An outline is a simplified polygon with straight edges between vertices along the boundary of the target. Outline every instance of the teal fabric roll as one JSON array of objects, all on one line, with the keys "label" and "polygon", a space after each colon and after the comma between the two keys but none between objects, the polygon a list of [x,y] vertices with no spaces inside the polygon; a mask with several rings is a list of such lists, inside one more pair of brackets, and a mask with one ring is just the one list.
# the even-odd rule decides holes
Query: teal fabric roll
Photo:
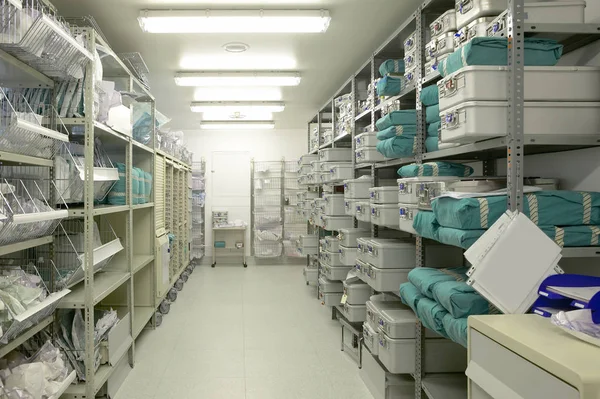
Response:
[{"label": "teal fabric roll", "polygon": [[547,226],[540,227],[544,233],[550,237],[555,243],[561,247],[582,247],[599,246],[600,226],[593,225],[587,226],[567,226],[563,227]]},{"label": "teal fabric roll", "polygon": [[475,171],[469,166],[456,163],[444,162],[429,162],[421,165],[412,164],[401,167],[398,171],[399,176],[408,178],[409,177],[432,176],[445,176],[468,177]]},{"label": "teal fabric roll", "polygon": [[445,227],[440,226],[437,231],[438,241],[444,244],[459,247],[466,249],[470,248],[485,232],[485,230],[463,230]]},{"label": "teal fabric roll", "polygon": [[399,292],[400,292],[401,301],[412,309],[425,327],[447,338],[447,336],[443,327],[443,316],[448,313],[443,308],[443,307],[421,294],[417,288],[412,283],[405,283],[400,286]]},{"label": "teal fabric roll", "polygon": [[[507,38],[485,37],[475,37],[463,47],[451,54],[445,59],[439,62],[438,69],[442,76],[446,76],[455,72],[466,66],[475,65],[507,66],[507,48],[508,42]],[[524,46],[525,54],[525,66],[555,66],[562,55],[563,46],[552,40],[544,39],[526,38]]]},{"label": "teal fabric roll", "polygon": [[487,300],[477,293],[474,288],[466,284],[466,275],[464,281],[443,281],[437,284],[432,287],[433,299],[452,315],[456,318],[466,317],[470,315],[480,315],[497,313]]},{"label": "teal fabric roll", "polygon": [[440,122],[441,120],[440,115],[439,117],[440,111],[439,104],[437,104],[430,106],[426,107],[425,112],[426,110],[426,121],[427,123],[431,123]]},{"label": "teal fabric roll", "polygon": [[468,343],[468,336],[467,332],[468,326],[468,321],[467,317],[461,318],[453,318],[450,314],[446,314],[443,318],[443,325],[444,329],[447,334],[448,338],[466,348]]},{"label": "teal fabric roll", "polygon": [[439,225],[436,220],[433,212],[431,211],[420,210],[415,216],[413,222],[413,227],[421,237],[422,237],[438,241],[438,233]]},{"label": "teal fabric roll", "polygon": [[[525,194],[523,200],[523,213],[538,226],[567,226],[600,225],[600,193],[551,190]],[[438,222],[441,226],[467,230],[472,229],[488,229],[507,210],[507,196],[484,197],[457,199],[446,197],[435,199],[432,203],[432,208]]]},{"label": "teal fabric roll", "polygon": [[397,126],[392,126],[384,130],[377,133],[377,140],[384,140],[399,136],[410,137],[415,137],[417,132],[416,125],[401,125]]},{"label": "teal fabric roll", "polygon": [[126,166],[122,163],[116,163],[116,167],[118,171],[119,176],[119,180],[114,184],[112,188],[108,194],[107,198],[110,205],[126,205]]},{"label": "teal fabric roll", "polygon": [[404,74],[405,70],[405,64],[404,60],[394,60],[390,59],[383,62],[380,67],[379,70],[381,77],[385,77],[389,74]]},{"label": "teal fabric roll", "polygon": [[379,80],[376,87],[378,97],[391,96],[395,96],[401,93],[402,87],[403,77],[391,76],[386,76]]},{"label": "teal fabric roll", "polygon": [[132,204],[136,205],[140,203],[140,170],[137,168],[133,168],[132,171]]},{"label": "teal fabric roll", "polygon": [[134,168],[137,170],[138,178],[138,193],[137,202],[138,204],[142,204],[146,203],[146,188],[145,177],[145,173],[142,169],[138,168]]},{"label": "teal fabric roll", "polygon": [[214,245],[216,249],[217,248],[225,248],[226,246],[226,242],[222,241],[215,241]]},{"label": "teal fabric roll", "polygon": [[151,173],[145,172],[144,173],[145,193],[146,198],[146,202],[150,202],[152,193],[153,176]]},{"label": "teal fabric roll", "polygon": [[416,152],[416,148],[417,140],[413,137],[397,136],[392,138],[381,141],[378,142],[376,147],[378,152],[379,152],[386,157],[391,158],[401,158],[413,156]]},{"label": "teal fabric roll", "polygon": [[439,122],[434,122],[427,125],[427,137],[437,137],[439,136],[439,132],[441,128],[441,121],[437,121]]},{"label": "teal fabric roll", "polygon": [[439,104],[439,90],[436,84],[423,88],[420,95],[420,99],[423,105],[427,107]]},{"label": "teal fabric roll", "polygon": [[434,152],[439,150],[439,138],[437,137],[427,137],[425,143],[426,151],[429,152]]},{"label": "teal fabric roll", "polygon": [[416,117],[416,110],[402,110],[398,111],[394,111],[388,114],[384,117],[379,119],[376,123],[377,131],[382,131],[392,126],[405,125],[416,125],[417,120]]},{"label": "teal fabric roll", "polygon": [[454,282],[459,281],[466,281],[467,277],[466,274],[469,269],[468,267],[448,268],[441,269],[426,267],[421,267],[413,269],[409,272],[408,277],[409,282],[413,284],[422,294],[431,299],[435,299],[433,292],[435,286],[441,282],[450,281]]}]

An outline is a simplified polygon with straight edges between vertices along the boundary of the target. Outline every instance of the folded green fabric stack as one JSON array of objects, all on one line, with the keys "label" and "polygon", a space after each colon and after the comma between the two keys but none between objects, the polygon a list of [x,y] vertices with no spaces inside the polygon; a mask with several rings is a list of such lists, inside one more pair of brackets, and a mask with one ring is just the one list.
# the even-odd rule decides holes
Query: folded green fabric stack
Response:
[{"label": "folded green fabric stack", "polygon": [[467,177],[473,174],[474,169],[469,166],[455,163],[445,162],[430,162],[420,165],[412,164],[401,167],[398,171],[398,175],[406,178],[410,177],[431,176],[446,176]]},{"label": "folded green fabric stack", "polygon": [[384,140],[399,136],[411,137],[415,137],[417,132],[416,125],[400,125],[396,126],[392,126],[384,130],[377,133],[377,140]]},{"label": "folded green fabric stack", "polygon": [[402,87],[404,77],[389,76],[385,76],[377,82],[376,90],[379,97],[395,96],[401,93]]},{"label": "folded green fabric stack", "polygon": [[379,119],[376,123],[377,130],[382,131],[387,129],[392,126],[405,125],[416,125],[417,121],[416,114],[416,110],[401,110],[399,111],[394,111],[388,114],[384,117]]},{"label": "folded green fabric stack", "polygon": [[394,60],[390,59],[383,62],[378,70],[382,78],[390,74],[398,74],[403,75],[405,71],[405,64],[404,60]]},{"label": "folded green fabric stack", "polygon": [[386,157],[391,158],[401,158],[413,156],[416,152],[416,148],[417,140],[413,137],[397,136],[378,142],[376,147],[378,152]]}]

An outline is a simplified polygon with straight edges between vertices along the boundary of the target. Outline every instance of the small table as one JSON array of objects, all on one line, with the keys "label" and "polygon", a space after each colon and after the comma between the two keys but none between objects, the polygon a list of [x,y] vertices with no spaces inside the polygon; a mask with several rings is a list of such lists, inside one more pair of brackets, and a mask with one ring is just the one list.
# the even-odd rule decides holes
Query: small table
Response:
[{"label": "small table", "polygon": [[[213,242],[220,241],[225,241],[226,245],[224,248],[216,248],[213,243],[212,267],[215,268],[217,261],[217,253],[220,252],[220,255],[226,253],[234,253],[241,252],[242,261],[245,268],[247,267],[246,257],[245,253],[246,247],[246,232],[247,226],[241,227],[213,227]],[[236,242],[242,242],[242,247],[238,249],[235,245]],[[224,237],[221,239],[217,238],[219,237]]]}]

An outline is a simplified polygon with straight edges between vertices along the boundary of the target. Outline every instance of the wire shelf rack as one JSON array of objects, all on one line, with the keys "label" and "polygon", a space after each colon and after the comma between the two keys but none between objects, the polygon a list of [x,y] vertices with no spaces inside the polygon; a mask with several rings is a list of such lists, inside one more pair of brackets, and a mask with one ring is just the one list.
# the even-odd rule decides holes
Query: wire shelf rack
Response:
[{"label": "wire shelf rack", "polygon": [[295,161],[285,161],[285,170],[286,174],[297,173],[299,173],[301,168],[299,164],[298,165],[298,160],[293,160]]},{"label": "wire shelf rack", "polygon": [[296,224],[301,224],[305,222],[305,220],[298,214],[297,209],[297,208],[289,206],[291,207],[285,207],[285,211],[284,213],[286,228],[288,228],[287,225]]},{"label": "wire shelf rack", "polygon": [[254,243],[255,257],[260,258],[277,258],[281,256],[283,247],[281,243],[277,242],[262,241],[255,239]]},{"label": "wire shelf rack", "polygon": [[282,222],[281,214],[279,210],[275,211],[255,211],[254,216],[255,224],[256,228],[260,229],[271,228],[269,227],[279,226]]},{"label": "wire shelf rack", "polygon": [[279,195],[271,195],[267,194],[265,195],[255,195],[254,202],[255,206],[258,207],[281,207],[281,196]]},{"label": "wire shelf rack", "polygon": [[306,256],[301,253],[297,247],[295,241],[284,240],[283,244],[284,248],[284,253],[286,257],[295,258],[305,258]]},{"label": "wire shelf rack", "polygon": [[281,241],[282,237],[283,230],[283,226],[276,226],[265,228],[258,228],[254,230],[255,236],[255,241],[262,242],[277,242]]},{"label": "wire shelf rack", "polygon": [[69,24],[48,10],[41,0],[25,0],[21,9],[16,9],[6,0],[1,0],[0,7],[0,48],[48,76],[61,79],[74,78],[79,79],[83,78],[86,64],[93,59],[92,54],[85,48],[82,36],[74,37],[71,33]]},{"label": "wire shelf rack", "polygon": [[254,184],[255,192],[259,193],[264,190],[280,190],[282,183],[280,177],[270,177],[264,178],[255,178]]},{"label": "wire shelf rack", "polygon": [[254,172],[256,177],[265,178],[271,178],[281,176],[282,170],[282,161],[262,161],[260,162],[254,162]]}]

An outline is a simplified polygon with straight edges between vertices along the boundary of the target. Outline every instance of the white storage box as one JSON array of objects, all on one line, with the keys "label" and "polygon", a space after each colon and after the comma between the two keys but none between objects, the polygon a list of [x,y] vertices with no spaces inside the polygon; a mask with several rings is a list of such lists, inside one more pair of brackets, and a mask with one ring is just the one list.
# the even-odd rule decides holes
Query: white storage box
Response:
[{"label": "white storage box", "polygon": [[311,165],[312,160],[313,161],[317,161],[319,160],[319,156],[317,155],[306,154],[302,156],[301,156],[298,162],[298,165],[301,166],[306,166]]},{"label": "white storage box", "polygon": [[377,356],[378,354],[379,343],[378,340],[378,330],[372,328],[370,324],[366,320],[363,324],[363,341],[370,352],[373,356]]},{"label": "white storage box", "polygon": [[[417,69],[416,67],[414,68],[406,71],[404,77],[405,77],[407,86],[410,85],[416,84],[419,78],[419,74]],[[384,160],[387,159],[384,156]]]},{"label": "white storage box", "polygon": [[359,201],[361,202],[356,202],[356,218],[360,221],[368,223],[372,222],[371,221],[371,215],[370,202],[365,202]]},{"label": "white storage box", "polygon": [[[358,278],[359,277],[364,283],[366,278],[365,274],[364,273],[368,264],[357,257],[356,264],[355,262],[354,270]],[[357,249],[357,254],[359,254],[361,249]]]},{"label": "white storage box", "polygon": [[366,302],[367,312],[367,322],[372,329],[377,332],[379,331],[379,321],[381,316],[381,312],[387,310],[397,310],[412,311],[409,307],[403,304],[399,298],[395,297],[394,300],[388,300],[384,301],[376,300],[370,300]]},{"label": "white storage box", "polygon": [[487,29],[490,23],[495,20],[495,17],[482,17],[473,21],[469,24],[461,29],[455,34],[454,39],[454,46],[456,50],[460,48],[470,41],[476,37],[487,37]]},{"label": "white storage box", "polygon": [[318,247],[316,246],[298,246],[297,249],[299,254],[303,256],[313,255],[317,255],[318,253]]},{"label": "white storage box", "polygon": [[343,293],[343,287],[344,289],[342,282],[329,280],[323,276],[320,276],[318,282],[319,291],[325,293]]},{"label": "white storage box", "polygon": [[323,229],[330,231],[339,231],[340,229],[353,227],[354,223],[353,218],[349,216],[331,216],[323,215],[321,219],[323,223]]},{"label": "white storage box", "polygon": [[[415,329],[416,317],[412,309],[386,309],[379,311],[379,318],[378,322],[379,330],[387,335],[388,337],[396,339],[407,338],[411,338],[415,337]],[[426,328],[425,329],[425,336],[428,338],[442,338],[440,335]]]},{"label": "white storage box", "polygon": [[417,32],[413,32],[413,33],[409,35],[409,37],[405,40],[404,45],[404,53],[406,54],[412,52],[416,49],[416,38]]},{"label": "white storage box", "polygon": [[[424,371],[429,373],[462,372],[466,369],[467,359],[466,349],[460,345],[449,340],[443,339],[434,339],[428,338],[425,347],[429,349],[424,352]],[[379,344],[378,355],[380,360],[383,364],[391,373],[398,374],[407,374],[414,373],[415,365],[414,359],[416,350],[414,337],[415,329],[413,328],[412,338],[392,339],[382,332],[379,332]]]},{"label": "white storage box", "polygon": [[318,236],[316,235],[300,235],[299,238],[299,246],[304,247],[314,247],[318,246],[319,240]]},{"label": "white storage box", "polygon": [[[600,91],[595,89],[600,86],[600,67],[525,67],[525,82],[524,96],[526,101],[589,102],[600,102]],[[440,110],[444,111],[465,102],[476,101],[506,101],[507,97],[508,77],[507,67],[489,66],[468,66],[440,80],[438,84],[440,103]]]},{"label": "white storage box", "polygon": [[312,171],[312,166],[308,165],[301,165],[298,173],[301,175],[306,175],[310,172]]},{"label": "white storage box", "polygon": [[417,235],[418,234],[413,227],[413,222],[414,218],[419,211],[418,204],[399,204],[399,229],[406,232]]},{"label": "white storage box", "polygon": [[326,237],[325,238],[325,243],[324,247],[326,251],[332,252],[337,253],[335,252],[339,252],[339,238],[335,236],[328,236]]},{"label": "white storage box", "polygon": [[[370,239],[367,243],[367,262],[377,268],[387,269],[390,268],[414,268],[416,260],[416,251],[415,244],[411,242],[404,242],[392,239],[376,239]],[[395,216],[399,215],[396,211]]]},{"label": "white storage box", "polygon": [[418,186],[419,206],[430,209],[433,199],[440,196],[445,193],[450,192],[485,193],[506,188],[506,178],[491,178],[469,179],[465,179],[450,180],[434,182],[423,182]]},{"label": "white storage box", "polygon": [[[585,23],[585,9],[586,3],[582,0],[572,0],[560,1],[552,0],[550,1],[544,1],[526,2],[524,7],[525,21],[529,23]],[[487,35],[491,37],[495,36],[502,37],[506,37],[506,25],[507,11],[505,11],[492,22],[488,25]]]},{"label": "white storage box", "polygon": [[355,159],[357,164],[364,163],[370,163],[379,162],[383,161],[387,159],[373,147],[364,148],[355,150]]},{"label": "white storage box", "polygon": [[412,69],[416,67],[417,59],[416,50],[415,52],[409,53],[405,55],[404,60],[405,69]]},{"label": "white storage box", "polygon": [[344,181],[344,195],[346,199],[369,199],[370,197],[369,189],[373,186],[373,180],[369,177],[365,176],[357,179],[352,179]]},{"label": "white storage box", "polygon": [[366,263],[369,259],[368,258],[368,249],[369,241],[372,239],[369,237],[361,237],[356,239],[357,247],[357,259]]},{"label": "white storage box", "polygon": [[[566,135],[572,137],[597,136],[600,129],[600,102],[526,102],[524,114],[524,130],[527,135]],[[441,113],[442,125],[440,136],[442,142],[467,143],[507,135],[508,127],[508,107],[507,102],[481,101],[462,103]]]},{"label": "white storage box", "polygon": [[371,203],[378,204],[396,204],[398,201],[398,188],[395,186],[388,186],[384,187],[376,187],[370,188],[370,197]]},{"label": "white storage box", "polygon": [[367,133],[363,133],[356,136],[355,139],[355,148],[358,149],[366,148],[371,147],[376,147],[378,141],[376,133],[372,133],[368,132]]},{"label": "white storage box", "polygon": [[437,73],[438,72],[438,68],[439,62],[445,59],[450,55],[448,54],[440,56],[431,59],[425,63],[425,70],[424,72],[426,77],[431,74]]},{"label": "white storage box", "polygon": [[315,160],[310,162],[311,168],[313,173],[320,173],[321,171],[321,163],[319,160]]},{"label": "white storage box", "polygon": [[[329,266],[322,263],[321,266],[321,273],[330,280],[334,280],[341,281],[345,280],[349,271],[352,270],[352,267],[342,266]],[[340,298],[341,300],[341,293]]]},{"label": "white storage box", "polygon": [[438,176],[432,176],[430,177],[425,177],[403,178],[397,180],[398,188],[398,203],[409,204],[419,204],[419,190],[422,183],[432,181],[444,181],[448,180],[455,181],[460,179],[456,177]]},{"label": "white storage box", "polygon": [[331,216],[338,216],[345,215],[345,211],[344,194],[324,194],[323,199],[324,197],[324,214]]},{"label": "white storage box", "polygon": [[348,216],[356,217],[356,200],[351,200],[347,199],[344,201],[345,207],[345,214]]},{"label": "white storage box", "polygon": [[[339,163],[332,166],[327,170],[323,172],[322,178],[324,182],[340,182],[344,180],[349,179],[354,177],[354,170],[351,163]],[[328,164],[322,164],[325,165],[330,165]]]},{"label": "white storage box", "polygon": [[507,7],[507,0],[456,0],[456,18],[457,28],[459,29],[467,25],[478,18],[488,16],[496,16],[502,13]]},{"label": "white storage box", "polygon": [[397,203],[395,204],[371,204],[371,220],[372,224],[397,229],[399,225],[398,224],[398,212],[399,208]]},{"label": "white storage box", "polygon": [[453,32],[457,32],[456,17],[456,13],[454,9],[452,9],[447,11],[435,20],[430,26],[431,37],[436,37],[442,34]]},{"label": "white storage box", "polygon": [[345,317],[352,323],[357,322],[366,322],[366,305],[352,305],[347,302],[342,306],[342,311]]},{"label": "white storage box", "polygon": [[341,299],[342,295],[341,293],[327,293],[319,292],[319,299],[321,299],[323,305],[330,307],[337,306],[341,305],[340,304]]},{"label": "white storage box", "polygon": [[353,280],[355,281],[343,281],[343,292],[347,297],[346,302],[352,305],[365,305],[369,299],[372,291],[369,285],[361,281]]},{"label": "white storage box", "polygon": [[339,249],[340,255],[340,259],[343,265],[348,266],[354,266],[356,262],[357,256],[357,248],[355,247],[348,247],[340,246]]},{"label": "white storage box", "polygon": [[322,251],[319,255],[322,262],[329,266],[333,266],[335,267],[339,266],[343,266],[345,265],[341,262],[340,257],[339,251],[337,252]]},{"label": "white storage box", "polygon": [[361,237],[370,237],[371,232],[365,229],[357,228],[352,228],[348,229],[341,229],[339,233],[340,245],[346,247],[357,247],[357,239]]},{"label": "white storage box", "polygon": [[425,49],[426,61],[428,61],[436,57],[455,52],[454,51],[454,39],[455,35],[454,32],[448,32],[434,38],[427,44]]},{"label": "white storage box", "polygon": [[374,289],[380,292],[398,292],[400,284],[408,282],[408,273],[414,269],[410,268],[405,269],[399,268],[388,268],[384,269],[375,267],[369,264],[363,268],[362,279]]},{"label": "white storage box", "polygon": [[331,162],[348,161],[352,161],[352,156],[351,149],[343,148],[332,148],[330,149],[324,149],[319,151],[319,158],[320,162]]},{"label": "white storage box", "polygon": [[318,279],[318,269],[316,268],[305,267],[303,270],[303,274],[305,278],[307,285],[310,283],[317,283]]}]

